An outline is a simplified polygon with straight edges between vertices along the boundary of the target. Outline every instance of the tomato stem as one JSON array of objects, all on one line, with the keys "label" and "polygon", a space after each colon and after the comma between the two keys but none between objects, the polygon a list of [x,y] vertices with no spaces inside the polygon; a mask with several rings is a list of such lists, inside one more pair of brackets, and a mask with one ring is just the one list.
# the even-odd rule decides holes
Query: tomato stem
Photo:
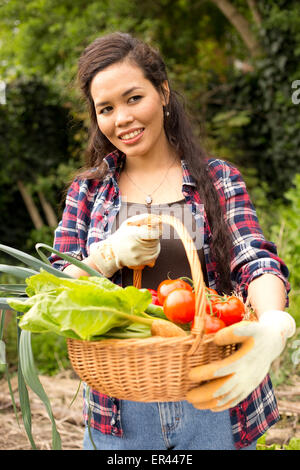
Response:
[{"label": "tomato stem", "polygon": [[192,287],[194,288],[194,284],[193,280],[185,276],[181,276],[183,277],[178,278],[189,283],[191,286]]}]

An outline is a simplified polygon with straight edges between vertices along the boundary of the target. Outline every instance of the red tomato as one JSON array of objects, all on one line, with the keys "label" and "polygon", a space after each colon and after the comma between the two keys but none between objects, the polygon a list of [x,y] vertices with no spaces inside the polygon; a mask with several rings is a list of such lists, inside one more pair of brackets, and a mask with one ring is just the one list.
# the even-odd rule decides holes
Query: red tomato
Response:
[{"label": "red tomato", "polygon": [[166,298],[168,294],[172,291],[176,289],[184,289],[192,292],[193,289],[191,285],[184,281],[179,278],[174,280],[168,279],[161,282],[158,287],[157,292],[158,299],[161,305],[163,305]]},{"label": "red tomato", "polygon": [[214,314],[219,318],[224,321],[227,326],[238,322],[242,321],[245,311],[245,307],[242,301],[238,298],[234,296],[224,296],[223,301],[222,299],[218,302],[214,302],[213,309],[214,307]]},{"label": "red tomato", "polygon": [[206,297],[206,313],[210,315],[212,315],[216,313],[216,310],[214,306],[216,302],[217,303],[220,302],[220,296],[216,295],[211,295],[208,297]]},{"label": "red tomato", "polygon": [[153,289],[148,289],[152,296],[152,304],[156,305],[160,305],[159,301],[158,300],[157,291]]},{"label": "red tomato", "polygon": [[210,334],[215,333],[226,326],[225,322],[219,318],[211,315],[205,314],[205,320],[204,333],[206,334]]},{"label": "red tomato", "polygon": [[163,309],[166,316],[169,320],[175,323],[182,323],[182,324],[191,322],[193,320],[195,313],[195,294],[191,290],[179,288],[169,293],[166,298],[163,305]]},{"label": "red tomato", "polygon": [[211,288],[207,287],[205,287],[205,290],[207,294],[217,295],[218,297],[218,295],[217,291]]},{"label": "red tomato", "polygon": [[206,307],[206,313],[212,315],[215,313],[214,304],[214,303],[219,301],[222,297],[218,295],[217,291],[211,288],[205,287]]}]

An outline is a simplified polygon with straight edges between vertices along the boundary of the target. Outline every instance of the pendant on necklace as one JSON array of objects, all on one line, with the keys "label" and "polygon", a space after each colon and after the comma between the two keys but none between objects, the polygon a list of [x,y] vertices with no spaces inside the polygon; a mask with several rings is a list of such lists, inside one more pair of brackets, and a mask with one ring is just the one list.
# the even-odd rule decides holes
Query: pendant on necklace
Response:
[{"label": "pendant on necklace", "polygon": [[145,200],[145,201],[148,206],[151,205],[152,201],[152,197],[149,195],[148,195]]}]

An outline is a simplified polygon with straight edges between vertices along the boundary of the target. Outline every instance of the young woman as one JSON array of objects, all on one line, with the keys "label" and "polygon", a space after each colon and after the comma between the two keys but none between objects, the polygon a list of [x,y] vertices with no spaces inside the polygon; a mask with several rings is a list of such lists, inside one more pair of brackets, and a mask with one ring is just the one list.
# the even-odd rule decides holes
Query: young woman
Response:
[{"label": "young woman", "polygon": [[[120,285],[132,284],[132,267],[143,266],[143,287],[154,288],[169,274],[174,277],[191,274],[181,241],[170,230],[166,236],[155,226],[148,233],[143,222],[145,213],[157,210],[173,213],[183,221],[197,242],[197,249],[207,285],[225,294],[237,289],[256,311],[259,321],[252,324],[245,322],[220,330],[215,339],[220,345],[238,341],[243,344],[236,354],[217,364],[197,367],[190,372],[194,381],[210,381],[190,391],[185,401],[150,403],[131,402],[109,397],[92,390],[85,398],[85,419],[90,406],[92,440],[86,429],[83,449],[93,449],[93,443],[100,449],[182,449],[255,449],[257,438],[280,418],[268,373],[271,363],[283,351],[287,338],[294,334],[295,322],[285,309],[289,287],[287,268],[277,255],[275,246],[264,238],[243,180],[238,170],[223,160],[208,157],[196,141],[182,105],[170,85],[163,60],[156,50],[127,34],[116,33],[97,39],[85,49],[79,61],[78,75],[80,86],[89,107],[91,123],[86,167],[80,171],[69,188],[62,220],[56,230],[54,246],[60,251],[71,253]],[[53,265],[76,277],[86,273],[52,255]],[[201,243],[196,237],[202,232]]]}]

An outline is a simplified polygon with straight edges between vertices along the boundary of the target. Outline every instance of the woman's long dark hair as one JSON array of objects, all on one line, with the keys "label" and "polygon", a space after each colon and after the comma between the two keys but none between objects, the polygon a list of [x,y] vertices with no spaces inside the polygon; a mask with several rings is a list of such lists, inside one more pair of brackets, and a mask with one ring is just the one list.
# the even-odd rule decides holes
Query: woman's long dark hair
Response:
[{"label": "woman's long dark hair", "polygon": [[[85,168],[77,175],[86,178],[95,178],[96,174],[90,170],[95,167],[99,168],[98,177],[102,177],[104,168],[102,164],[104,156],[116,149],[107,138],[103,135],[99,129],[93,101],[90,90],[90,85],[93,78],[98,72],[113,64],[126,60],[130,60],[142,69],[145,76],[159,92],[163,92],[162,83],[168,79],[165,64],[158,51],[136,38],[124,33],[113,33],[96,39],[85,49],[79,60],[78,73],[79,86],[88,104],[91,121]],[[170,117],[164,120],[165,133],[169,142],[176,151],[178,155],[184,158],[193,177],[197,183],[197,188],[204,205],[212,234],[211,252],[217,266],[218,280],[218,290],[225,293],[229,293],[233,290],[230,278],[230,264],[232,244],[228,228],[224,218],[224,214],[220,206],[218,194],[211,179],[206,161],[207,157],[206,153],[196,140],[191,124],[177,94],[169,85],[170,89],[169,101],[167,107]]]}]

